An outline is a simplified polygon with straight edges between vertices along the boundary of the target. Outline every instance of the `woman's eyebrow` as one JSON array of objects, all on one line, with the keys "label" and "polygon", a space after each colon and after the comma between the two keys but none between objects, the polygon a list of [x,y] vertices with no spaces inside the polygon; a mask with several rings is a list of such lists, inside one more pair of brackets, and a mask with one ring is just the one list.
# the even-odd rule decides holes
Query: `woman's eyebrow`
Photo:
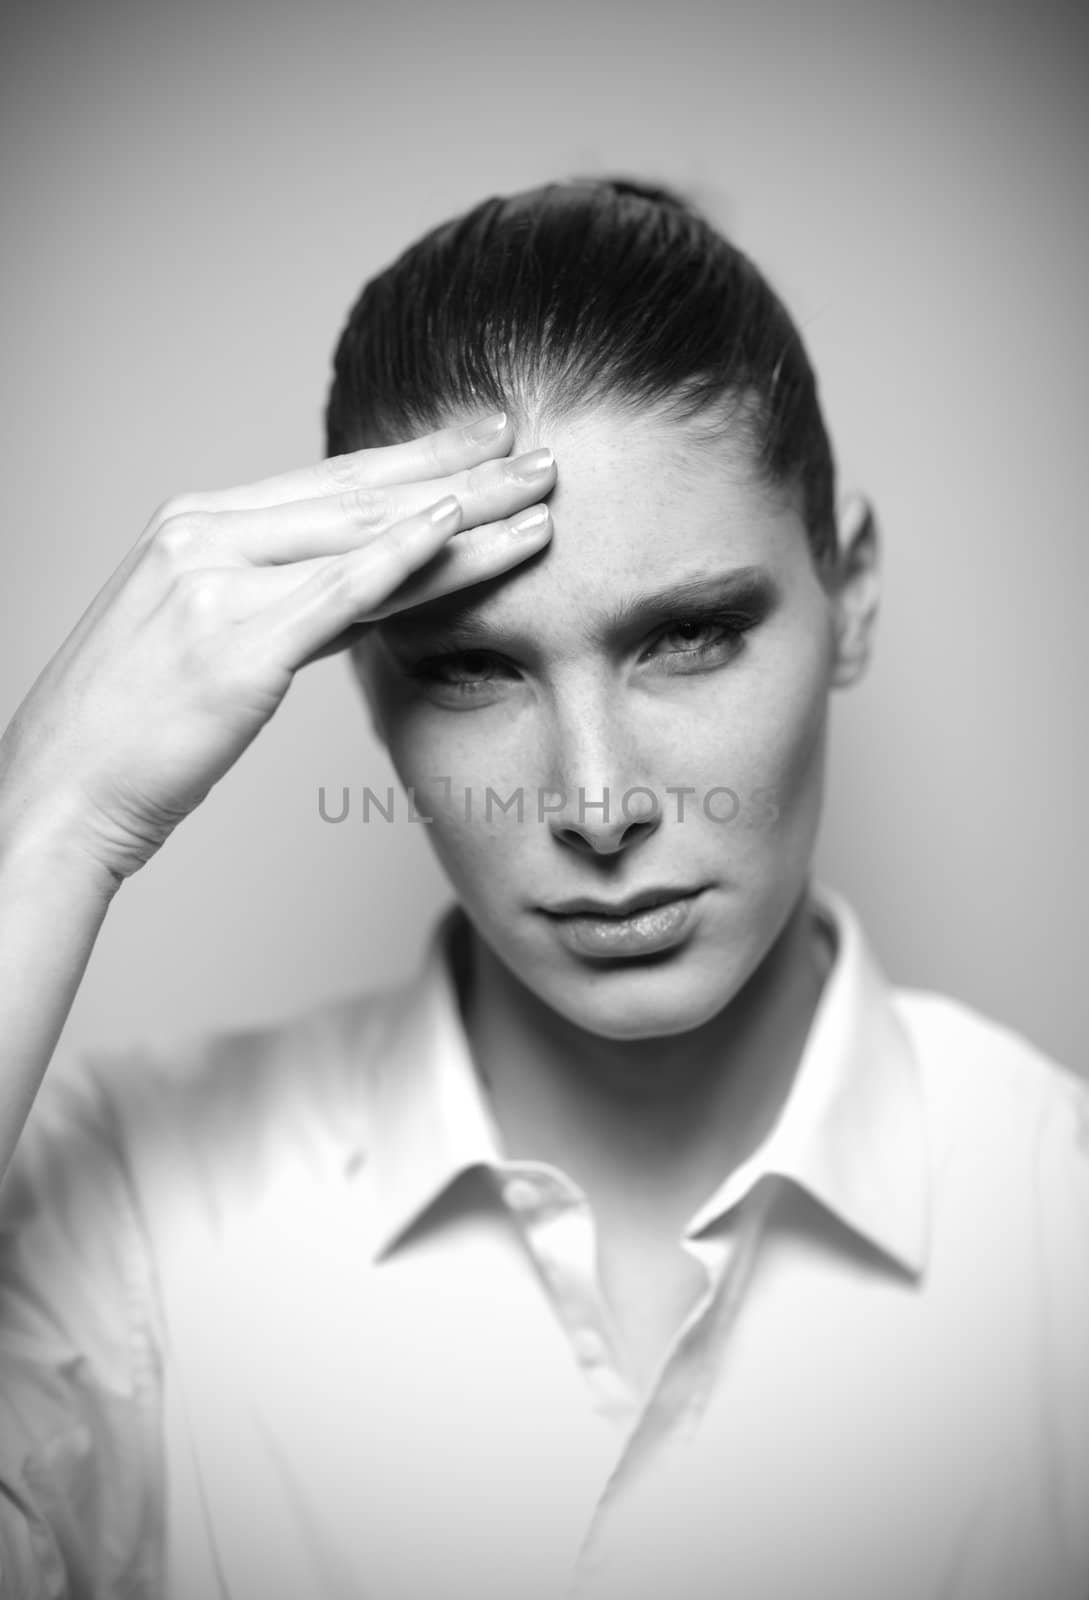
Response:
[{"label": "woman's eyebrow", "polygon": [[774,578],[768,569],[758,565],[747,565],[722,573],[713,573],[682,581],[651,593],[621,598],[610,607],[602,619],[600,630],[608,635],[628,632],[672,614],[714,606],[771,603],[778,591]]},{"label": "woman's eyebrow", "polygon": [[[587,632],[601,639],[627,635],[678,614],[711,607],[769,605],[777,595],[777,584],[768,569],[754,564],[719,573],[702,574],[648,593],[624,596],[610,604],[601,616],[588,623]],[[519,628],[510,626],[500,618],[492,619],[472,603],[441,615],[404,615],[390,619],[380,628],[388,643],[437,648],[450,651],[470,651],[517,642],[526,643]]]}]

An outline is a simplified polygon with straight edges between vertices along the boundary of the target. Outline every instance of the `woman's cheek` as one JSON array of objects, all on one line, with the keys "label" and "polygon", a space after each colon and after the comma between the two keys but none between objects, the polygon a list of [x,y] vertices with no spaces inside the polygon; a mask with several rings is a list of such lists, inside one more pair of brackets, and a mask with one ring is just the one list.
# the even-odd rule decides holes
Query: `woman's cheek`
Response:
[{"label": "woman's cheek", "polygon": [[825,754],[827,738],[827,688],[817,672],[797,679],[768,709],[758,762],[757,786],[767,791],[768,803],[776,815],[770,831],[779,846],[792,842],[806,852],[814,842],[823,799]]},{"label": "woman's cheek", "polygon": [[821,805],[827,725],[827,689],[822,658],[803,659],[785,679],[771,675],[755,684],[742,703],[735,699],[716,742],[712,728],[705,724],[702,741],[708,753],[700,779],[705,788],[713,784],[727,785],[737,798],[737,820],[758,851],[761,840],[783,849],[795,834],[800,844],[813,837]]},{"label": "woman's cheek", "polygon": [[521,736],[512,738],[510,725],[500,726],[485,712],[447,713],[431,708],[403,721],[389,744],[390,756],[404,788],[411,789],[417,811],[429,817],[428,833],[435,851],[455,885],[471,895],[473,884],[495,872],[499,856],[524,848],[526,830],[533,819],[534,791],[527,765],[532,753],[523,750]]},{"label": "woman's cheek", "polygon": [[527,877],[527,865],[536,858],[525,850],[527,835],[536,832],[528,809],[521,819],[512,811],[498,816],[471,786],[461,792],[455,791],[448,803],[433,813],[433,821],[427,832],[436,856],[460,901],[473,913],[503,905],[513,894],[521,898],[519,887]]}]

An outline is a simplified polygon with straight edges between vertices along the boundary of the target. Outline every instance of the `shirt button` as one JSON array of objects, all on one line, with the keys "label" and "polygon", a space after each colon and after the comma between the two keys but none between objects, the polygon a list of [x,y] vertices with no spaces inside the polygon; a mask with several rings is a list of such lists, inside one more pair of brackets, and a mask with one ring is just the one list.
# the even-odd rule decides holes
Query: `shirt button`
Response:
[{"label": "shirt button", "polygon": [[509,1205],[518,1210],[529,1210],[536,1206],[540,1199],[540,1192],[537,1185],[527,1179],[515,1178],[505,1183],[503,1193]]},{"label": "shirt button", "polygon": [[579,1359],[595,1365],[604,1363],[606,1355],[606,1347],[600,1335],[591,1329],[581,1329],[576,1331],[573,1337],[573,1346]]}]

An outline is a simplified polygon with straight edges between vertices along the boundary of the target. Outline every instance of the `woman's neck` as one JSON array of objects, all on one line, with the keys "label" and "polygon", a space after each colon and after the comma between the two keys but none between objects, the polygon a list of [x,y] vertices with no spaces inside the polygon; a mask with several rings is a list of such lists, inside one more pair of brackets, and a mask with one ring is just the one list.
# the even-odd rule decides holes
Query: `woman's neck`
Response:
[{"label": "woman's neck", "polygon": [[615,1040],[592,1034],[563,1018],[532,994],[473,932],[463,1006],[466,1029],[509,1158],[542,1161],[562,1169],[591,1195],[625,1204],[642,1196],[660,1213],[664,1199],[685,1215],[758,1145],[770,1129],[790,1089],[831,959],[807,893],[803,894],[766,957],[732,1001],[704,1025],[682,1034],[642,1040]]}]

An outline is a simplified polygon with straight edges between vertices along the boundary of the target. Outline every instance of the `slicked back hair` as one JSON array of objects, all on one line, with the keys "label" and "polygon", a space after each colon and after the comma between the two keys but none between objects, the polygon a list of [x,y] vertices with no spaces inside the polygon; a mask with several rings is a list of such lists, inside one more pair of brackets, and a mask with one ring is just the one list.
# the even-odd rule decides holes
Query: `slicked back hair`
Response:
[{"label": "slicked back hair", "polygon": [[326,449],[330,455],[413,437],[458,416],[505,408],[514,420],[556,418],[606,405],[635,413],[650,410],[690,427],[693,439],[712,446],[719,440],[744,449],[765,483],[798,494],[811,553],[819,570],[835,550],[835,470],[812,369],[799,331],[763,275],[694,205],[668,187],[604,176],[551,184],[505,197],[493,197],[427,233],[364,286],[339,340],[326,412]]}]

